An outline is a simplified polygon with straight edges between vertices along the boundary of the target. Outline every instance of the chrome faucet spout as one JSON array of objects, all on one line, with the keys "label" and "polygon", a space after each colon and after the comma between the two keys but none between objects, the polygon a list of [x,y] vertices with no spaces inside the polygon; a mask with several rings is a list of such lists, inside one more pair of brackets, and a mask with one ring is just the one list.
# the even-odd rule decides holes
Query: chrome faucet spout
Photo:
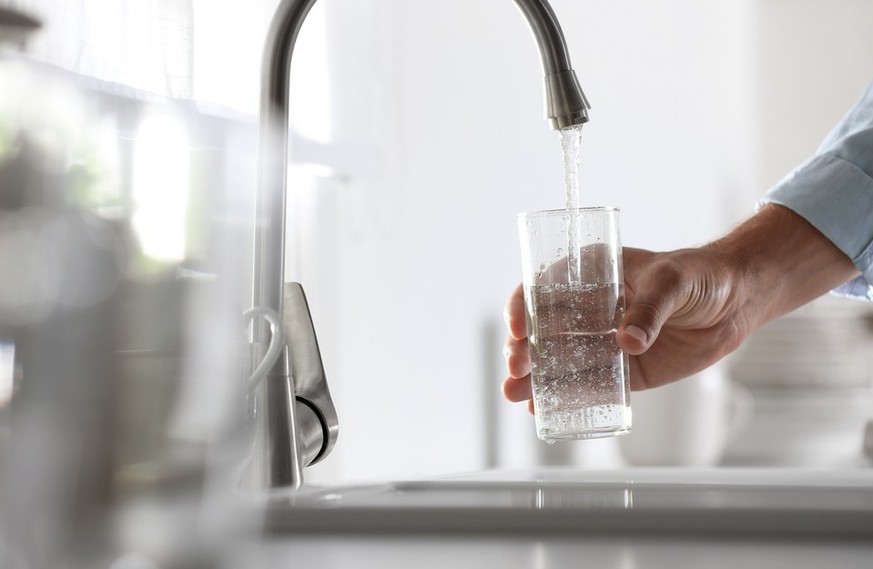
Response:
[{"label": "chrome faucet spout", "polygon": [[[259,174],[255,216],[253,306],[274,311],[288,321],[290,315],[284,313],[284,278],[286,189],[289,124],[290,67],[293,49],[303,22],[316,0],[280,0],[268,31],[262,63],[260,122]],[[288,462],[314,454],[318,460],[332,450],[337,434],[337,419],[322,372],[299,384],[287,359],[295,360],[295,353],[276,363],[274,369],[258,387],[259,406],[274,417],[291,417],[292,424],[298,415],[293,408],[282,412],[281,405],[300,403],[319,420],[305,425],[289,425],[287,421],[256,421],[259,430],[252,459],[258,484],[266,487],[299,486],[302,482],[302,465],[287,467]],[[544,71],[546,115],[553,129],[558,129],[587,122],[589,106],[571,65],[562,31],[547,0],[514,0],[530,25],[540,52]],[[289,381],[296,396],[270,397],[270,393],[282,391],[270,382],[286,385]],[[253,327],[252,342],[263,345],[266,328]],[[259,452],[285,452],[292,458],[257,456]],[[313,336],[296,343],[304,345],[315,345]],[[320,362],[308,367],[320,371]],[[285,353],[293,352],[293,339]],[[319,447],[313,452],[308,446]]]},{"label": "chrome faucet spout", "polygon": [[564,36],[554,12],[546,0],[515,0],[518,7],[527,20],[536,40],[542,61],[544,76],[546,116],[554,130],[589,122],[588,110],[590,106],[580,86],[571,64]]}]

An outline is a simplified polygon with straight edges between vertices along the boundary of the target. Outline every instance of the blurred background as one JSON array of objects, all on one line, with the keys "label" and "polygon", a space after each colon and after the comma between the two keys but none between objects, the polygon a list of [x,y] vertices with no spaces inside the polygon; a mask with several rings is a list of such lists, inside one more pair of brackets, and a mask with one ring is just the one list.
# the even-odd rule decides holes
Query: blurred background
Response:
[{"label": "blurred background", "polygon": [[[826,297],[761,330],[739,353],[711,372],[688,382],[690,395],[633,399],[636,432],[623,440],[544,445],[535,439],[532,419],[524,408],[502,401],[503,302],[521,277],[515,216],[520,211],[561,207],[565,203],[559,139],[544,120],[539,56],[527,25],[511,0],[321,0],[303,27],[293,63],[291,169],[288,215],[286,277],[305,285],[341,426],[335,452],[307,474],[312,482],[407,478],[494,468],[518,468],[541,464],[609,468],[630,464],[860,466],[863,428],[872,412],[873,314],[864,303]],[[620,207],[624,244],[658,250],[701,244],[718,236],[753,212],[758,197],[810,154],[873,78],[873,4],[864,0],[621,0],[553,0],[578,76],[593,108],[583,139],[581,204]],[[59,151],[61,167],[88,174],[83,204],[102,215],[133,219],[142,253],[154,262],[196,261],[214,252],[203,212],[220,200],[240,250],[249,251],[256,175],[260,50],[275,0],[7,0],[3,5],[29,11],[45,23],[24,49],[8,50],[0,62],[0,159],[13,157],[13,133],[25,126]],[[0,353],[0,398],[12,389],[14,346],[8,342]],[[685,456],[671,454],[678,433],[701,434]],[[715,401],[720,413],[699,414],[706,402]],[[657,452],[634,453],[634,443]]]}]

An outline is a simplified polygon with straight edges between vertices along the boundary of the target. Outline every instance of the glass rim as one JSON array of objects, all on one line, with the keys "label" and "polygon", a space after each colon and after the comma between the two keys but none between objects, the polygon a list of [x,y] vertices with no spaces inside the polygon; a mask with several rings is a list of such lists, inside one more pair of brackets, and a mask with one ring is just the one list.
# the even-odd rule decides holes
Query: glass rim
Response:
[{"label": "glass rim", "polygon": [[586,206],[588,207],[568,208],[562,208],[543,210],[521,212],[517,214],[519,218],[547,217],[565,215],[569,213],[582,214],[607,213],[620,213],[620,208],[613,206]]}]

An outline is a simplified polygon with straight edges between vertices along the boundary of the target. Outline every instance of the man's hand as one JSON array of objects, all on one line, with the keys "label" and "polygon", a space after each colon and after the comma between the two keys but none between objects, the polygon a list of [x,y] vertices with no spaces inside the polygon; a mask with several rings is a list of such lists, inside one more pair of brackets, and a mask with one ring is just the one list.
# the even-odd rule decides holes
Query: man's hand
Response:
[{"label": "man's hand", "polygon": [[[848,258],[804,219],[782,206],[769,205],[722,239],[702,247],[661,253],[629,248],[623,250],[627,309],[617,333],[616,342],[629,356],[631,387],[637,390],[660,386],[693,374],[709,366],[737,348],[753,331],[769,321],[798,307],[858,275],[858,271]],[[510,331],[504,349],[509,377],[503,383],[503,394],[509,401],[526,401],[532,411],[529,356],[523,293],[520,285],[514,290],[506,304],[504,316]]]}]

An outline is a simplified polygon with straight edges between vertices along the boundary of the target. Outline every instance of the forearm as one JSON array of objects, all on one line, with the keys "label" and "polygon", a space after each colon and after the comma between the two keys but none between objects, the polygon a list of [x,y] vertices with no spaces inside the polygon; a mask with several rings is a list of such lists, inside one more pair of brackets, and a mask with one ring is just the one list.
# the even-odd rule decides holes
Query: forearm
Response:
[{"label": "forearm", "polygon": [[717,253],[733,271],[736,297],[750,330],[756,329],[768,322],[805,304],[859,275],[859,271],[845,254],[801,216],[780,205],[769,204],[762,207],[758,213],[723,238],[707,246]]}]

